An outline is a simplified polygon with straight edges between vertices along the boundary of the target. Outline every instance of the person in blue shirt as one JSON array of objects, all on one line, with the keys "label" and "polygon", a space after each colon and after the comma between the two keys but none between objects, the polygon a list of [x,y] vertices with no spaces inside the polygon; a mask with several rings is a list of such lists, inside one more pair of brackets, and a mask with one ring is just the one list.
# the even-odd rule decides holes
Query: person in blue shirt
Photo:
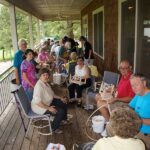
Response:
[{"label": "person in blue shirt", "polygon": [[143,75],[139,74],[133,74],[130,79],[131,86],[136,95],[135,96],[128,105],[138,114],[141,119],[142,123],[142,125],[140,129],[140,132],[137,137],[144,141],[144,142],[146,145],[147,149],[150,149],[150,89],[148,87],[148,81]]},{"label": "person in blue shirt", "polygon": [[21,64],[23,60],[23,58],[22,58],[26,49],[27,49],[27,44],[26,40],[22,39],[21,38],[18,42],[19,50],[15,53],[13,67],[14,65],[15,70],[15,74],[16,82],[18,85],[21,84],[22,79],[21,78]]}]

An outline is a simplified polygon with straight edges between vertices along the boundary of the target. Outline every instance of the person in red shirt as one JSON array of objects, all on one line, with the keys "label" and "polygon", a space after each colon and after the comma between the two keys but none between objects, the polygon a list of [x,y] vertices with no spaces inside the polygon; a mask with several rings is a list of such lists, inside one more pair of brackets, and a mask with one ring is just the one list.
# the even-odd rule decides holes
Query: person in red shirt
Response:
[{"label": "person in red shirt", "polygon": [[109,122],[110,115],[108,110],[108,106],[107,103],[109,103],[110,109],[113,109],[117,107],[127,106],[130,101],[134,96],[135,95],[133,91],[132,90],[130,83],[130,80],[129,80],[132,73],[131,69],[133,68],[131,66],[129,62],[130,61],[124,60],[122,61],[121,62],[119,67],[120,75],[121,73],[121,78],[118,85],[116,92],[115,97],[111,99],[106,101],[107,100],[102,100],[101,96],[99,95],[101,94],[97,94],[96,96],[97,106],[99,107],[106,104],[106,107],[101,108],[100,111],[102,115],[103,115],[107,122],[108,120]]}]

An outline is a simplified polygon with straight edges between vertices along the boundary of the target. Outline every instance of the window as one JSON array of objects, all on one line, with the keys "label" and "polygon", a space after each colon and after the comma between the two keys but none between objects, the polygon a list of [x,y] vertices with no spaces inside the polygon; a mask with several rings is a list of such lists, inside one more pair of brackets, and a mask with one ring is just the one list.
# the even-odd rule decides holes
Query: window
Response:
[{"label": "window", "polygon": [[94,33],[93,37],[94,41],[93,42],[94,52],[100,56],[100,57],[104,59],[104,7],[102,7],[98,9],[93,12],[93,35]]},{"label": "window", "polygon": [[88,39],[88,15],[84,16],[83,15],[82,22],[82,35]]},{"label": "window", "polygon": [[138,39],[137,43],[136,62],[136,71],[139,72],[143,73],[146,77],[150,78],[150,72],[149,68],[150,60],[150,0],[139,0],[138,3],[138,24],[137,39]]},{"label": "window", "polygon": [[121,4],[120,5],[121,23],[121,33],[120,38],[121,36],[121,42],[118,44],[122,44],[121,45],[119,49],[120,53],[120,59],[122,60],[126,59],[130,61],[131,65],[132,64],[134,63],[134,59],[135,43],[135,18],[136,4],[136,0],[122,0]]}]

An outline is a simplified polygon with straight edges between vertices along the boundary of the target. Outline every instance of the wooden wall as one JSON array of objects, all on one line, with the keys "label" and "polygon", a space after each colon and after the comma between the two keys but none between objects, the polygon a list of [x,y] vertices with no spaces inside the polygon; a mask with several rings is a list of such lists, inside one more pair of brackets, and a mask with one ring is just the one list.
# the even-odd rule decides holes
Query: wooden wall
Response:
[{"label": "wooden wall", "polygon": [[104,52],[105,58],[104,60],[95,54],[95,62],[94,60],[95,65],[97,65],[101,73],[103,73],[104,70],[117,71],[118,61],[117,55],[118,51],[118,0],[93,0],[90,4],[81,11],[81,19],[83,15],[88,15],[88,39],[93,45],[93,35],[92,16],[92,12],[102,6],[104,6],[104,43],[104,47],[105,51]]}]

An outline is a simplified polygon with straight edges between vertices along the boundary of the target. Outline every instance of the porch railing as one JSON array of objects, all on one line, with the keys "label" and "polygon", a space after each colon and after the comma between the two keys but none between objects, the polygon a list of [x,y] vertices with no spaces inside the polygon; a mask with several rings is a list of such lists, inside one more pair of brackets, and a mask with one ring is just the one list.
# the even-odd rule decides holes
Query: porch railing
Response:
[{"label": "porch railing", "polygon": [[9,69],[0,75],[0,115],[1,115],[9,103],[12,99],[12,95],[10,89],[10,82],[13,78],[13,71],[14,71],[13,67],[10,67]]}]

